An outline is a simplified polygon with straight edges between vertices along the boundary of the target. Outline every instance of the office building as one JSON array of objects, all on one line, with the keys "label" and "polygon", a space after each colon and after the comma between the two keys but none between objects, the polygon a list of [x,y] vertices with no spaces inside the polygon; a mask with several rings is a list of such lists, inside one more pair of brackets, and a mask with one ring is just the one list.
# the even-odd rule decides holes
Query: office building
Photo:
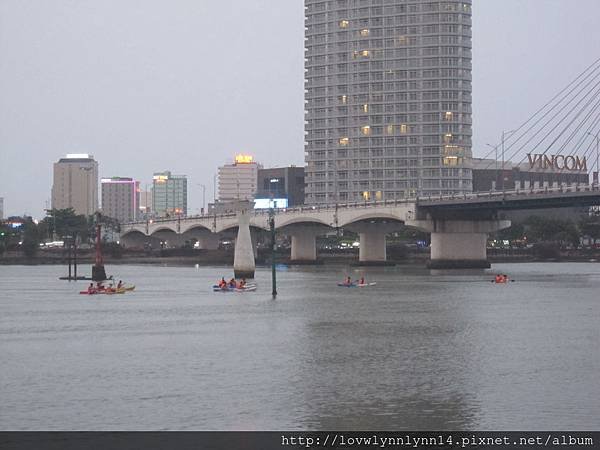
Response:
[{"label": "office building", "polygon": [[121,223],[131,222],[137,219],[140,200],[139,183],[131,178],[116,177],[106,178],[101,179],[101,188],[102,210],[103,214],[107,216],[115,219]]},{"label": "office building", "polygon": [[304,167],[299,167],[292,166],[288,167],[260,169],[258,169],[258,179],[256,196],[256,200],[263,199],[285,199],[285,207],[291,207],[304,204]]},{"label": "office building", "polygon": [[154,173],[153,177],[152,198],[152,210],[155,217],[187,216],[187,177],[184,175],[172,175],[170,171],[164,172]]},{"label": "office building", "polygon": [[[520,163],[505,161],[503,172],[501,160],[472,158],[473,192],[486,192],[493,191],[500,192],[504,190],[521,190],[528,191],[532,189],[557,188],[563,186],[588,185],[590,181],[587,168],[579,167],[575,164],[559,164],[561,168],[551,165],[537,162],[533,164],[527,160]],[[561,208],[542,208],[506,211],[502,212],[502,217],[510,220],[514,223],[520,223],[526,220],[531,216],[537,216],[549,219],[578,220],[589,214],[589,207],[563,207]]]},{"label": "office building", "polygon": [[471,0],[424,1],[382,0],[305,0],[305,107],[306,203],[316,204],[374,199],[390,200],[423,195],[433,195],[470,192],[472,179],[468,161],[471,155]]},{"label": "office building", "polygon": [[152,193],[151,189],[141,190],[140,195],[138,217],[142,219],[146,219],[152,216]]},{"label": "office building", "polygon": [[258,170],[263,167],[253,160],[253,156],[239,154],[235,156],[233,164],[227,164],[218,168],[218,199],[220,204],[242,200],[253,200],[257,189],[257,182]]},{"label": "office building", "polygon": [[524,190],[552,187],[569,186],[578,184],[585,185],[590,183],[588,171],[574,166],[572,169],[560,169],[548,166],[544,167],[537,164],[532,164],[528,161],[517,163],[509,161],[504,161],[504,172],[502,168],[502,163],[493,159],[472,158],[473,192],[511,190]]},{"label": "office building", "polygon": [[93,159],[93,155],[85,154],[69,154],[54,164],[53,173],[53,183],[51,197],[51,204],[53,209],[60,209],[73,208],[76,214],[91,215],[97,211],[98,207],[98,163]]}]

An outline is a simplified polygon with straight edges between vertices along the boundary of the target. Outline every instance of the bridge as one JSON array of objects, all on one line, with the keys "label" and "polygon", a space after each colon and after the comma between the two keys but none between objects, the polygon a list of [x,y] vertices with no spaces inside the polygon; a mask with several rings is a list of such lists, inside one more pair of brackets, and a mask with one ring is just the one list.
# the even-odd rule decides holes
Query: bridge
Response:
[{"label": "bridge", "polygon": [[[486,252],[487,236],[491,233],[510,226],[510,221],[501,219],[499,212],[509,210],[600,205],[600,190],[598,185],[574,185],[566,187],[529,189],[502,192],[498,191],[443,197],[423,197],[401,201],[379,201],[321,206],[306,206],[275,210],[274,221],[276,232],[291,237],[291,262],[313,262],[317,260],[316,237],[341,228],[358,233],[360,238],[359,261],[364,264],[381,264],[386,262],[386,235],[407,226],[431,233],[431,268],[490,268]],[[234,270],[238,276],[253,276],[255,267],[256,239],[251,238],[258,230],[269,230],[269,211],[252,209],[250,202],[241,202],[237,212],[228,214],[193,216],[142,221],[123,224],[121,228],[121,243],[125,246],[140,246],[150,241],[165,241],[172,245],[181,245],[187,240],[196,239],[202,249],[216,249],[221,235],[235,235]]]}]

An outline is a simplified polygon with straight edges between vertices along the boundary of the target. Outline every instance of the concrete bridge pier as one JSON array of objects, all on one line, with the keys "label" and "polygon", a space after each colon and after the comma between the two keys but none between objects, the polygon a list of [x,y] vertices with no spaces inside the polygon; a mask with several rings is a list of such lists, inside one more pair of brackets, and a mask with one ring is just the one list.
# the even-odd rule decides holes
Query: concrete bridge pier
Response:
[{"label": "concrete bridge pier", "polygon": [[487,239],[489,233],[510,227],[511,223],[509,220],[450,220],[440,219],[438,220],[408,220],[406,225],[415,227],[431,233],[431,259],[428,264],[428,268],[439,269],[470,268],[490,268],[491,265],[487,258]]},{"label": "concrete bridge pier", "polygon": [[237,278],[254,278],[255,272],[255,261],[253,245],[250,230],[250,212],[248,208],[244,208],[239,211],[237,215],[239,227],[235,244],[234,259],[234,276]]},{"label": "concrete bridge pier", "polygon": [[302,231],[301,230],[289,235],[291,236],[291,262],[317,262],[316,240],[317,234],[308,230]]},{"label": "concrete bridge pier", "polygon": [[360,244],[359,251],[359,263],[383,263],[387,261],[386,248],[386,230],[378,230],[375,226],[373,229],[359,233]]},{"label": "concrete bridge pier", "polygon": [[363,221],[347,227],[350,230],[359,234],[359,239],[360,243],[359,250],[359,264],[364,265],[386,265],[387,260],[386,247],[386,235],[403,227],[400,222],[388,221],[373,221],[369,222]]},{"label": "concrete bridge pier", "polygon": [[290,262],[295,263],[316,263],[317,259],[317,253],[316,240],[317,236],[324,235],[331,231],[330,228],[321,224],[307,223],[302,224],[295,224],[289,225],[281,229],[281,233],[287,236],[291,237],[291,253]]}]

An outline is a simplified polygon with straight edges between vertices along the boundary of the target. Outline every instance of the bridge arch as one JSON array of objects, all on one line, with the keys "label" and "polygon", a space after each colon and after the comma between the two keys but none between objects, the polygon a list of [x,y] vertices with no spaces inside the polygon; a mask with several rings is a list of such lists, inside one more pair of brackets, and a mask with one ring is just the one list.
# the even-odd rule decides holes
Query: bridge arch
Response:
[{"label": "bridge arch", "polygon": [[397,214],[380,212],[365,212],[364,214],[358,215],[339,222],[339,226],[342,227],[348,226],[360,222],[375,220],[390,220],[396,222],[405,223],[405,217],[401,217]]},{"label": "bridge arch", "polygon": [[160,232],[168,232],[177,233],[176,229],[174,229],[167,225],[162,225],[150,229],[150,236],[152,236]]},{"label": "bridge arch", "polygon": [[127,231],[120,235],[119,241],[122,246],[128,248],[144,248],[147,244],[151,244],[155,241],[157,241],[157,239],[147,235],[139,230],[133,229]]},{"label": "bridge arch", "polygon": [[189,232],[198,231],[202,232],[207,231],[212,233],[212,229],[209,226],[202,224],[195,223],[195,224],[188,225],[184,227],[183,225],[181,228],[181,233],[183,234]]},{"label": "bridge arch", "polygon": [[296,217],[292,216],[286,217],[284,216],[280,219],[276,217],[276,228],[279,229],[290,226],[295,225],[304,225],[302,224],[311,225],[322,225],[330,228],[332,227],[331,223],[319,218],[311,217]]}]

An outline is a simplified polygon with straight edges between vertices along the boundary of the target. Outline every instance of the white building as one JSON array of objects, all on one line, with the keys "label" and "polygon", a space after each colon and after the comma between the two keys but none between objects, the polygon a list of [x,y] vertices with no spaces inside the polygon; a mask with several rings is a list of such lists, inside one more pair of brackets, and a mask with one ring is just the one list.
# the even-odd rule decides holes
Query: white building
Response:
[{"label": "white building", "polygon": [[97,211],[98,207],[98,163],[93,159],[93,155],[85,154],[68,154],[65,158],[61,158],[58,162],[54,163],[53,176],[53,182],[51,198],[51,204],[53,209],[60,209],[73,208],[76,214],[91,215]]},{"label": "white building", "polygon": [[229,202],[239,200],[253,200],[257,190],[258,170],[263,167],[254,161],[252,156],[240,154],[235,156],[234,164],[227,164],[218,168],[218,199],[220,203]]}]

